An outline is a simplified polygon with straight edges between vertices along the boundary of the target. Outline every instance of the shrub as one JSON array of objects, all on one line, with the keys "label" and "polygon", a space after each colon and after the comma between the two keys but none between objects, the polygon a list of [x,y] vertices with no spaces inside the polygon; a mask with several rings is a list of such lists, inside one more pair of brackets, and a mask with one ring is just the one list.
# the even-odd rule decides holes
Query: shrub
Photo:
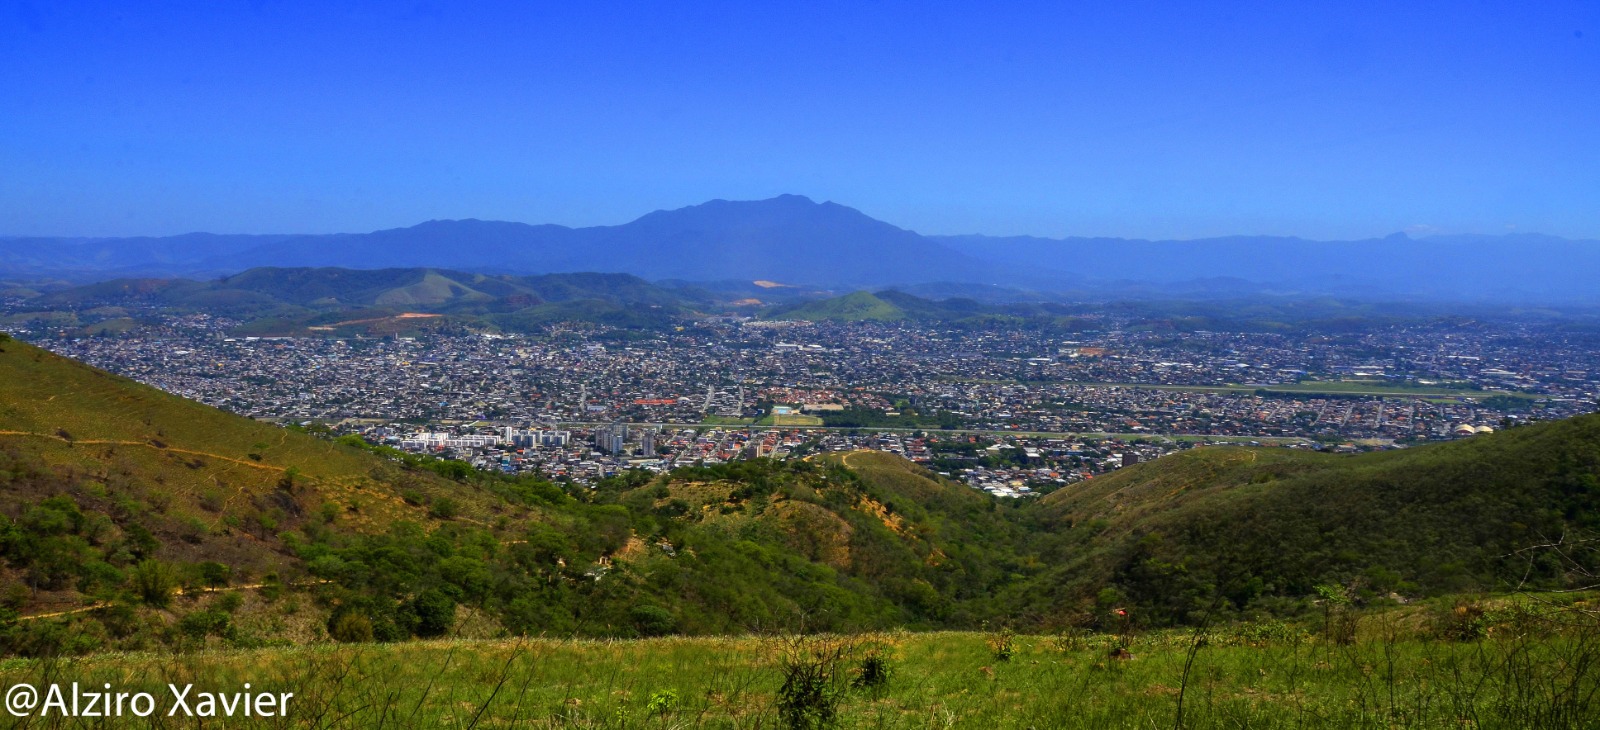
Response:
[{"label": "shrub", "polygon": [[257,593],[262,599],[268,602],[274,602],[284,594],[284,587],[282,582],[276,573],[269,573],[262,580],[262,586]]},{"label": "shrub", "polygon": [[1433,617],[1433,634],[1439,638],[1454,641],[1472,641],[1487,637],[1489,624],[1486,618],[1488,612],[1483,604],[1473,601],[1462,601],[1457,603],[1448,610],[1439,612]]},{"label": "shrub", "polygon": [[197,567],[197,572],[202,583],[209,588],[219,588],[228,585],[231,577],[231,567],[217,562],[208,561],[200,563]]},{"label": "shrub", "polygon": [[326,625],[330,636],[341,642],[364,642],[368,641],[385,642],[401,641],[410,638],[417,622],[411,605],[400,606],[387,599],[376,597],[355,597],[339,605],[330,616]]},{"label": "shrub", "polygon": [[651,715],[666,715],[676,710],[680,704],[680,698],[674,690],[662,690],[651,693],[647,705],[647,712]]},{"label": "shrub", "polygon": [[218,598],[215,605],[218,610],[228,613],[234,613],[243,605],[243,596],[237,592],[229,592]]},{"label": "shrub", "polygon": [[995,660],[1001,662],[1009,661],[1015,653],[1015,633],[1008,628],[1003,628],[997,631],[991,632],[987,638],[986,642]]},{"label": "shrub", "polygon": [[670,611],[655,605],[641,604],[630,609],[630,617],[640,634],[646,636],[659,636],[672,633],[676,627],[676,619]]},{"label": "shrub", "polygon": [[20,610],[26,603],[30,596],[28,589],[20,583],[9,583],[4,589],[0,589],[0,606],[12,610]]},{"label": "shrub", "polygon": [[439,497],[434,500],[430,509],[430,516],[437,519],[446,520],[453,519],[458,513],[458,507],[455,501],[446,497]]},{"label": "shrub", "polygon": [[1331,585],[1317,585],[1315,589],[1324,612],[1324,639],[1339,645],[1349,645],[1355,643],[1359,621],[1359,617],[1354,608],[1348,591],[1342,587]]},{"label": "shrub", "polygon": [[145,604],[163,608],[170,604],[172,594],[177,585],[177,578],[171,567],[157,560],[148,559],[138,563],[133,572],[134,590]]},{"label": "shrub", "polygon": [[842,693],[839,685],[840,665],[846,654],[844,647],[826,644],[823,640],[797,636],[786,648],[780,666],[785,679],[777,694],[778,713],[783,726],[792,730],[821,730],[835,725]]},{"label": "shrub", "polygon": [[887,686],[892,670],[889,660],[879,652],[871,651],[859,662],[855,676],[851,685],[859,689],[872,690],[879,690]]},{"label": "shrub", "polygon": [[178,623],[178,629],[183,633],[195,639],[201,639],[208,635],[227,636],[231,631],[231,622],[228,614],[219,610],[206,610],[190,613],[181,618]]},{"label": "shrub", "polygon": [[352,611],[337,614],[330,618],[328,629],[330,637],[342,643],[364,643],[373,641],[374,633],[371,621],[365,615]]},{"label": "shrub", "polygon": [[125,580],[123,572],[102,560],[96,559],[89,559],[81,564],[78,568],[78,591],[87,594],[94,594],[103,586],[110,587],[121,586]]},{"label": "shrub", "polygon": [[1437,612],[1433,617],[1433,633],[1436,638],[1454,641],[1474,641],[1490,637],[1498,633],[1508,633],[1514,636],[1534,636],[1548,633],[1554,628],[1549,612],[1528,604],[1512,602],[1497,607],[1478,601],[1458,601],[1450,610]]},{"label": "shrub", "polygon": [[452,629],[456,610],[456,602],[446,594],[436,589],[428,589],[417,595],[408,605],[409,610],[416,618],[415,632],[417,636],[428,638],[443,636]]}]

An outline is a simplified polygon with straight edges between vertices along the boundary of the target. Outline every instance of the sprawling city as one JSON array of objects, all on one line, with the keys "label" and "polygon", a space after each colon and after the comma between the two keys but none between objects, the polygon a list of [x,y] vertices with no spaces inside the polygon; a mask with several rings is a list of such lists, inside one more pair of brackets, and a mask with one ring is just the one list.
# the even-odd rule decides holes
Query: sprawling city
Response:
[{"label": "sprawling city", "polygon": [[54,351],[228,411],[285,425],[313,426],[492,470],[534,473],[586,485],[629,468],[664,472],[683,465],[861,449],[889,451],[1003,497],[1038,495],[1165,452],[1206,444],[1244,443],[1339,451],[1398,448],[1592,412],[1600,396],[1600,351],[1592,334],[1561,334],[1548,325],[1507,322],[1411,322],[1341,335],[1147,331],[1110,317],[1069,335],[1002,329],[959,330],[931,325],[706,317],[669,330],[623,338],[608,327],[563,322],[527,334],[465,331],[361,338],[247,336],[236,333],[240,323],[220,316],[162,316],[155,324],[118,337],[52,337],[48,326],[38,330],[39,342]]}]

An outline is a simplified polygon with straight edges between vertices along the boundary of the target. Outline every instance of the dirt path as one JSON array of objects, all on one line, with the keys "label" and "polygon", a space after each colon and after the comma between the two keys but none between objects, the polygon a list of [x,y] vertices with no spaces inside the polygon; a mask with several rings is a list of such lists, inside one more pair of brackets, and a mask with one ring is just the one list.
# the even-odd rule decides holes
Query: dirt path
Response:
[{"label": "dirt path", "polygon": [[[190,589],[179,588],[173,592],[175,596],[195,595],[209,593],[220,593],[244,590],[257,590],[273,584],[259,583],[235,586],[215,587],[201,587]],[[22,616],[18,617],[17,621],[25,621],[37,619],[51,618],[88,612],[111,606],[111,602],[99,602],[83,607],[60,611]],[[331,583],[328,579],[290,584],[286,587],[301,587]]]},{"label": "dirt path", "polygon": [[212,453],[157,445],[143,441],[100,439],[70,439],[54,434],[4,430],[0,430],[0,436],[20,436],[53,439],[68,444],[140,446],[160,451],[199,456],[220,460],[243,466],[275,472],[284,472],[284,468]]}]

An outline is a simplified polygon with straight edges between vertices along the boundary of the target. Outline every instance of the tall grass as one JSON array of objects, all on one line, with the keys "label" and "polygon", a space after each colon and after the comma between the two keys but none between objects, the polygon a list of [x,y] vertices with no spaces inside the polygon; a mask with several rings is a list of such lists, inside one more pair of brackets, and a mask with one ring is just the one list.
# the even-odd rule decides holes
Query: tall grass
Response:
[{"label": "tall grass", "polygon": [[[103,655],[71,660],[10,660],[0,666],[0,682],[110,684],[122,690],[162,693],[165,683],[195,683],[197,691],[233,691],[245,683],[272,692],[296,692],[288,718],[231,719],[225,727],[406,728],[784,728],[789,727],[938,728],[1588,728],[1600,721],[1600,623],[1583,611],[1524,609],[1471,636],[1443,633],[1396,612],[1364,618],[1354,641],[1345,643],[1277,623],[1143,634],[1130,641],[1107,635],[1015,636],[1010,661],[996,662],[989,635],[978,633],[883,634],[853,637],[594,640],[452,641],[155,655]],[[124,718],[102,726],[183,728],[218,726],[180,718]],[[87,721],[34,717],[15,726],[31,728],[102,727]],[[886,682],[867,686],[856,677],[875,661],[893,667]],[[795,711],[795,697],[825,700],[822,712]]]}]

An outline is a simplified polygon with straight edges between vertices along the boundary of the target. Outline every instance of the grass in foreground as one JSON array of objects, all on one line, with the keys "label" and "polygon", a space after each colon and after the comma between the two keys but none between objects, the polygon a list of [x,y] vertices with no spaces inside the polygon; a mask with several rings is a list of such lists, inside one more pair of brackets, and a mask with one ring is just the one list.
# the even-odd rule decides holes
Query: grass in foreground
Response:
[{"label": "grass in foreground", "polygon": [[[295,692],[288,718],[230,719],[227,727],[937,728],[1406,727],[1473,728],[1590,727],[1600,711],[1600,634],[1588,615],[1576,623],[1507,625],[1468,641],[1421,638],[1380,617],[1361,625],[1362,640],[1346,645],[1279,624],[1138,636],[1015,636],[1005,633],[889,633],[853,637],[464,641],[192,653],[183,655],[104,655],[74,660],[12,660],[0,665],[0,683],[71,683],[153,693],[165,703],[167,683],[195,683],[195,691],[233,692],[249,681],[254,691]],[[122,718],[115,726],[197,727],[213,725],[194,718]],[[34,718],[17,726],[45,728],[89,726],[57,718]]]}]

